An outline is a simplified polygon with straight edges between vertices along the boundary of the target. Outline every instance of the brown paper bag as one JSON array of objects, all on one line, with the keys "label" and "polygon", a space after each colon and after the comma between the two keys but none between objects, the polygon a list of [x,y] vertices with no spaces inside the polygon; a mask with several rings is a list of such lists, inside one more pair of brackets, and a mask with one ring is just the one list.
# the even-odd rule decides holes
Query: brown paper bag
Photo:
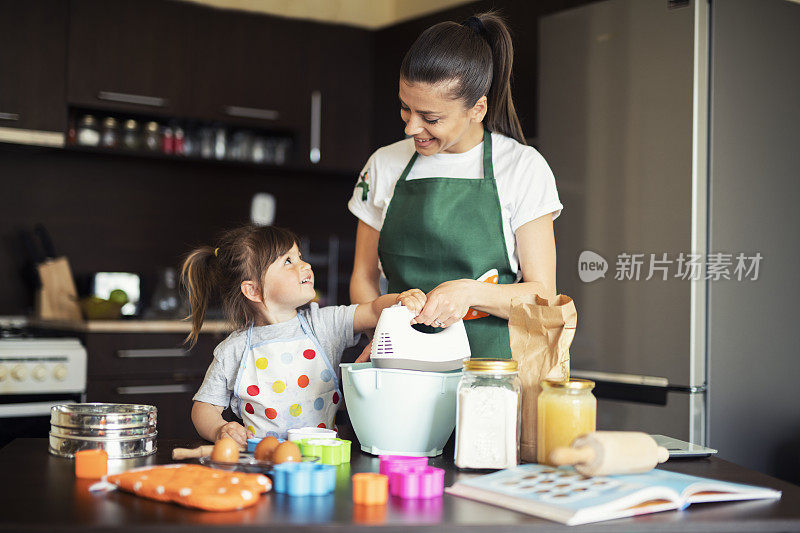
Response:
[{"label": "brown paper bag", "polygon": [[520,453],[521,459],[536,462],[537,402],[541,390],[540,381],[546,379],[569,380],[569,348],[575,334],[577,314],[573,300],[565,295],[558,295],[550,303],[536,294],[512,298],[509,321],[510,344],[513,358],[518,362],[519,376],[522,384],[521,433]]}]

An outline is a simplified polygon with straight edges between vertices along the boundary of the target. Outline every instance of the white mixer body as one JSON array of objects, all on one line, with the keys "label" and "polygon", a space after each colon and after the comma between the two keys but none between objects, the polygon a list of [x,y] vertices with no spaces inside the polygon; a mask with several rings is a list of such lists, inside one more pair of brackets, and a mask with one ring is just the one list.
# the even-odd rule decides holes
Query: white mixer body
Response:
[{"label": "white mixer body", "polygon": [[448,327],[434,333],[425,333],[415,330],[410,323],[415,315],[403,305],[396,305],[383,310],[376,327],[371,350],[371,360],[374,367],[440,372],[461,369],[464,360],[468,359],[471,353],[465,328],[462,319]]}]

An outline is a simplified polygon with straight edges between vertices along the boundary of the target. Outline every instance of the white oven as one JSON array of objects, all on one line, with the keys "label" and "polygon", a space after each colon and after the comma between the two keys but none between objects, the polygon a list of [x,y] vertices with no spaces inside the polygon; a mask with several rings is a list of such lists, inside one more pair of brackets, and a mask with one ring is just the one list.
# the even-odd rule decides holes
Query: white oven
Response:
[{"label": "white oven", "polygon": [[50,408],[54,405],[66,403],[76,403],[85,401],[87,366],[87,352],[78,339],[68,338],[2,338],[0,342],[0,447],[17,437],[46,437],[49,431]]}]

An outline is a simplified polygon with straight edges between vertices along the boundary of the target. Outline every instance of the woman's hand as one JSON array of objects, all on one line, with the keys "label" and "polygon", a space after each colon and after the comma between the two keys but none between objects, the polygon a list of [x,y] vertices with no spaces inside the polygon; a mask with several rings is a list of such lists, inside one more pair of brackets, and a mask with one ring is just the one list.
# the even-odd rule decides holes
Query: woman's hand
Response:
[{"label": "woman's hand", "polygon": [[427,294],[427,300],[414,322],[442,328],[448,327],[464,317],[472,304],[473,293],[479,281],[465,279],[443,282]]},{"label": "woman's hand", "polygon": [[231,438],[241,446],[246,446],[246,439],[254,437],[253,433],[245,429],[242,425],[237,422],[227,422],[218,429],[215,441],[225,437]]},{"label": "woman's hand", "polygon": [[[426,303],[427,297],[423,291],[416,289],[410,289],[401,293],[397,297],[397,303],[400,303],[414,313],[415,317],[420,313]],[[416,320],[412,320],[412,324],[419,322]]]}]

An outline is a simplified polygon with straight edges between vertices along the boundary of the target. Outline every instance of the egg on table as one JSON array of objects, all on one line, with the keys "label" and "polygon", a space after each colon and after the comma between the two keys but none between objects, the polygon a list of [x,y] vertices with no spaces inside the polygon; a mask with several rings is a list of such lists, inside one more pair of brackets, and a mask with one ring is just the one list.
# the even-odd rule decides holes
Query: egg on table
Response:
[{"label": "egg on table", "polygon": [[212,461],[233,463],[238,461],[239,457],[239,445],[231,438],[224,437],[215,442],[211,455]]},{"label": "egg on table", "polygon": [[272,461],[276,464],[286,462],[300,462],[302,457],[301,453],[297,445],[293,442],[289,441],[282,442],[275,449],[272,455]]},{"label": "egg on table", "polygon": [[259,442],[254,451],[254,459],[261,461],[272,461],[274,450],[281,444],[275,436],[269,436],[264,438]]}]

